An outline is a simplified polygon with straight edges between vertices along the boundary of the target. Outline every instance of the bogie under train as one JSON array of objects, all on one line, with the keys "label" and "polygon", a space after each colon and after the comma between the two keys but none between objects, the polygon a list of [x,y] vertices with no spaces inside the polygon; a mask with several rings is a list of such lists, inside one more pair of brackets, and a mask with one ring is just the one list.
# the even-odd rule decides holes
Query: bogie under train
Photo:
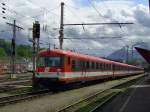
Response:
[{"label": "bogie under train", "polygon": [[86,55],[74,52],[61,50],[59,49],[51,49],[47,50],[44,50],[40,52],[39,53],[37,61],[36,75],[35,76],[34,82],[35,84],[34,85],[51,88],[54,88],[61,85],[74,83],[79,82],[83,82],[108,78],[112,78],[130,75],[133,75],[143,73],[143,68],[137,67],[135,66],[109,60],[93,56]]}]

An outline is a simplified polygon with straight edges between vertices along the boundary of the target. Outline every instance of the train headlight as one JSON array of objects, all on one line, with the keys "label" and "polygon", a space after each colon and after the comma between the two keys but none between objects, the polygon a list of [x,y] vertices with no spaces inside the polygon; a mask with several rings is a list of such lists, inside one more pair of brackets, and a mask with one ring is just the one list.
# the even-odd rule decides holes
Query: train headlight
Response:
[{"label": "train headlight", "polygon": [[57,69],[57,72],[61,72],[61,69]]}]

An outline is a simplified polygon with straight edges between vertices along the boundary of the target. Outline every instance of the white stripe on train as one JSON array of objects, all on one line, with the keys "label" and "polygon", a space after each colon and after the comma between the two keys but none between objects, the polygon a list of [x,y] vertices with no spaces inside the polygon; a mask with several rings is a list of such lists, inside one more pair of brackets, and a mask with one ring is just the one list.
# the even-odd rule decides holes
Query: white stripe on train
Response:
[{"label": "white stripe on train", "polygon": [[111,72],[63,72],[65,73],[59,72],[40,72],[35,75],[35,77],[42,78],[73,78],[84,77],[88,76],[86,77],[93,76],[108,76],[112,77],[113,74],[115,74],[115,76],[123,76],[128,74],[132,74],[130,75],[138,73],[142,73],[142,71],[135,71],[137,72],[133,71],[128,71],[130,72],[126,71],[120,71],[118,72],[113,72],[115,73]]}]

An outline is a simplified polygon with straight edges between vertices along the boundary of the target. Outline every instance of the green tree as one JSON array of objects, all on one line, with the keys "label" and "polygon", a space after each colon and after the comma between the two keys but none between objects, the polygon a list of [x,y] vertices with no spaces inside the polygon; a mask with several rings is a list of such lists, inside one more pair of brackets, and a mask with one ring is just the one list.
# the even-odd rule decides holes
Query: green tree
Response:
[{"label": "green tree", "polygon": [[2,48],[0,48],[0,57],[4,57],[7,56],[7,55],[4,49]]},{"label": "green tree", "polygon": [[31,52],[32,48],[30,46],[24,45],[21,45],[17,46],[17,54],[19,57],[30,58],[31,56]]}]

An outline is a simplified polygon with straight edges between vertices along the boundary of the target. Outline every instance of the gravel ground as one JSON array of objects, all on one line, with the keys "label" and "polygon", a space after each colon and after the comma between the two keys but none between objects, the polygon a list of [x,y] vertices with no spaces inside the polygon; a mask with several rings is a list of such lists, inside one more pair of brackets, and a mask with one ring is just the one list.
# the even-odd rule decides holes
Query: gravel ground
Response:
[{"label": "gravel ground", "polygon": [[45,96],[29,101],[22,102],[15,104],[7,105],[9,106],[0,107],[0,112],[54,112],[70,104],[88,96],[103,90],[108,89],[114,86],[127,81],[133,79],[140,76],[133,76],[135,77],[126,78],[118,80],[110,81],[95,85],[78,89],[72,90],[67,91],[59,93],[53,95]]},{"label": "gravel ground", "polygon": [[[3,97],[9,96],[11,94],[4,93],[0,93],[0,98]],[[0,108],[0,110],[1,110],[1,109]]]}]

